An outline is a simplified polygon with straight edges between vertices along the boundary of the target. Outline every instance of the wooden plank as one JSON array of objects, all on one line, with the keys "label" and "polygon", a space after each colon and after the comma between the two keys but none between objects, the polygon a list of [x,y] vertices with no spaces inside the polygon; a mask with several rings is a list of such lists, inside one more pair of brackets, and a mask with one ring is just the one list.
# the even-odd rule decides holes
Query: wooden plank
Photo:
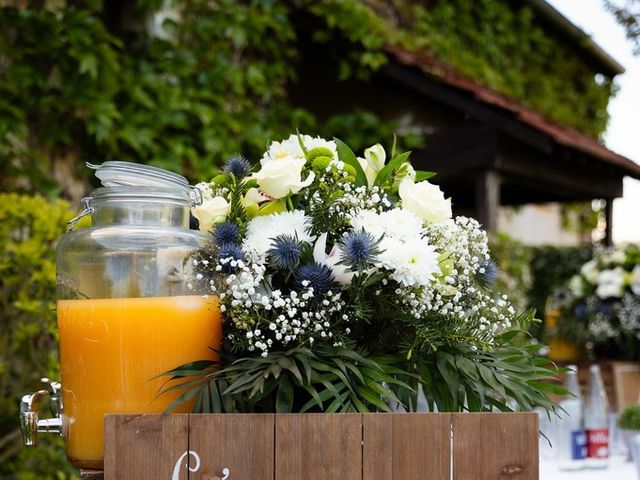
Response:
[{"label": "wooden plank", "polygon": [[198,473],[190,473],[190,479],[207,480],[217,478],[223,479],[227,468],[229,478],[235,480],[274,480],[274,415],[270,414],[191,414],[189,418],[189,448],[198,454],[202,463]]},{"label": "wooden plank", "polygon": [[275,417],[275,480],[362,480],[362,414],[282,414]]},{"label": "wooden plank", "polygon": [[[105,445],[104,460],[105,468],[104,475],[106,480],[156,480],[160,478],[171,479],[175,463],[189,447],[188,438],[188,414],[174,414],[165,416],[157,415],[105,415]],[[184,467],[185,472],[181,478],[189,478]]]},{"label": "wooden plank", "polygon": [[363,480],[450,480],[451,442],[451,414],[398,413],[396,414],[364,414],[363,419]]},{"label": "wooden plank", "polygon": [[615,402],[614,406],[617,411],[621,411],[627,407],[636,404],[640,401],[640,365],[634,362],[612,362],[612,373],[615,396]]},{"label": "wooden plank", "polygon": [[538,480],[539,475],[538,456],[538,415],[534,413],[479,413],[475,414],[463,413],[461,414],[452,414],[453,436],[453,479],[458,480],[504,480],[508,479],[527,480]]}]

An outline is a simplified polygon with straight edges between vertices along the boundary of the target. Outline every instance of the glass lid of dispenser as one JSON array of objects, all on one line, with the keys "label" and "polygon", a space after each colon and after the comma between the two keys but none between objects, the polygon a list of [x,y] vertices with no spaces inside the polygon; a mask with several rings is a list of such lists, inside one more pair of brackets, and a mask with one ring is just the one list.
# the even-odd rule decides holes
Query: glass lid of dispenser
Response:
[{"label": "glass lid of dispenser", "polygon": [[108,161],[98,165],[87,163],[86,165],[95,171],[95,175],[101,180],[102,185],[106,187],[129,186],[136,186],[173,188],[177,188],[189,189],[190,187],[186,178],[178,174],[157,167],[130,162],[116,161]]}]

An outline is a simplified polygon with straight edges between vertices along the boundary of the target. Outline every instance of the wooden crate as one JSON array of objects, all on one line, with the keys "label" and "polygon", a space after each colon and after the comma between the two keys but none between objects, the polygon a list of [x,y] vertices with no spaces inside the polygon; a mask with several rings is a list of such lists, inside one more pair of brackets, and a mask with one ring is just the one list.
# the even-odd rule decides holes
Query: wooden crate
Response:
[{"label": "wooden crate", "polygon": [[396,414],[179,414],[166,416],[152,415],[107,415],[105,419],[105,480],[135,479],[200,480],[489,480],[499,479],[538,480],[538,415],[532,413],[442,414],[400,413]]}]

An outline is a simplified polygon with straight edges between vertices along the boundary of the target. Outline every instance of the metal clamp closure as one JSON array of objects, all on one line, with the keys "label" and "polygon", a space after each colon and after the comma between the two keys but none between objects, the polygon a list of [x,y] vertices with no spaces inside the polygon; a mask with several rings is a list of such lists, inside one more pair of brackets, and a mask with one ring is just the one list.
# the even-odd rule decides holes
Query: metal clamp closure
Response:
[{"label": "metal clamp closure", "polygon": [[95,212],[95,208],[90,205],[92,197],[84,197],[81,201],[83,209],[79,214],[68,222],[68,227],[67,231],[69,232],[73,230],[78,221],[84,217],[91,214]]}]

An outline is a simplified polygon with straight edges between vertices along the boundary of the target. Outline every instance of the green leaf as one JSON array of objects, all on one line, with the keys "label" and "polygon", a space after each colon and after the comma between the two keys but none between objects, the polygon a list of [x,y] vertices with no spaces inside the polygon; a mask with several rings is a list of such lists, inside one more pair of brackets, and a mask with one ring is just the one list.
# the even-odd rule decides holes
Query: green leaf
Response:
[{"label": "green leaf", "polygon": [[396,156],[397,142],[397,136],[394,132],[393,136],[393,140],[391,150],[391,154],[390,152],[391,158],[394,158]]},{"label": "green leaf", "polygon": [[431,178],[435,176],[436,174],[435,172],[425,171],[416,171],[415,182],[419,182],[430,179]]},{"label": "green leaf", "polygon": [[367,186],[368,182],[365,173],[352,150],[351,151],[350,147],[340,140],[334,137],[334,142],[336,143],[337,151],[339,160],[343,162],[348,165],[352,166],[355,170],[356,174],[356,186]]},{"label": "green leaf", "polygon": [[264,216],[277,213],[283,213],[286,209],[286,205],[285,200],[281,198],[282,199],[273,200],[265,203],[260,206],[257,213],[257,216]]},{"label": "green leaf", "polygon": [[403,163],[407,161],[411,153],[410,151],[402,153],[396,156],[379,171],[376,177],[375,181],[375,185],[381,186],[390,179],[394,171],[396,171]]},{"label": "green leaf", "polygon": [[276,413],[290,413],[293,408],[293,397],[294,395],[292,386],[288,376],[284,375],[285,376],[280,377],[280,383],[277,394],[276,399]]},{"label": "green leaf", "polygon": [[457,366],[466,376],[475,381],[478,381],[480,377],[476,368],[476,364],[466,357],[462,356],[457,356],[455,361]]}]

